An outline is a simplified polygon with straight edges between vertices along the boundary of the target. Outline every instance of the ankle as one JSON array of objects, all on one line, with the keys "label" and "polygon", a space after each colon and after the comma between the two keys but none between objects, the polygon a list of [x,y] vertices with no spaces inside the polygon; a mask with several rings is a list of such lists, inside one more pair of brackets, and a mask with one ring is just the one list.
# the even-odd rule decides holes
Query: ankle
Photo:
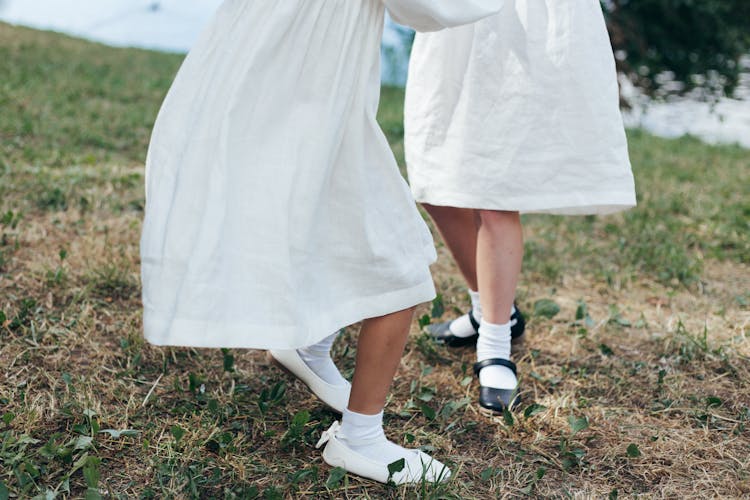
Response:
[{"label": "ankle", "polygon": [[366,414],[353,411],[347,408],[342,415],[341,434],[343,438],[348,444],[353,445],[370,442],[379,438],[385,438],[383,427],[383,410],[375,414]]},{"label": "ankle", "polygon": [[468,291],[470,298],[472,306],[472,315],[476,321],[481,321],[483,315],[481,303],[480,298],[480,293],[469,288]]},{"label": "ankle", "polygon": [[511,323],[499,324],[493,324],[488,322],[483,319],[480,323],[479,336],[477,343],[477,360],[481,361],[494,358],[510,359],[511,349]]}]

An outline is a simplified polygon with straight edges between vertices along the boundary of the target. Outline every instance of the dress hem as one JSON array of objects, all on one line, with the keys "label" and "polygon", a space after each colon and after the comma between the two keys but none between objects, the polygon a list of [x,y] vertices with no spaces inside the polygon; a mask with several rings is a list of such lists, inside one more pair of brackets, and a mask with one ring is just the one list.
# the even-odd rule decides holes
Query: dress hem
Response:
[{"label": "dress hem", "polygon": [[486,193],[478,195],[457,191],[413,188],[413,194],[416,202],[439,206],[447,206],[461,208],[507,211],[517,211],[523,213],[539,213],[565,215],[601,215],[619,212],[635,207],[637,203],[633,193],[620,191],[606,191],[593,195],[589,194],[571,193],[557,196],[539,195],[539,201],[531,200],[526,197],[523,201],[517,198],[500,196],[490,196]]},{"label": "dress hem", "polygon": [[354,324],[365,319],[377,317],[403,310],[434,299],[436,294],[432,277],[415,286],[374,296],[357,298],[342,305],[329,313],[321,312],[316,318],[311,318],[306,339],[294,343],[293,338],[303,338],[299,333],[299,329],[292,326],[282,327],[272,324],[222,323],[182,318],[172,318],[159,311],[145,307],[143,319],[145,339],[153,345],[162,346],[209,348],[285,349],[296,349],[314,344],[347,326]]}]

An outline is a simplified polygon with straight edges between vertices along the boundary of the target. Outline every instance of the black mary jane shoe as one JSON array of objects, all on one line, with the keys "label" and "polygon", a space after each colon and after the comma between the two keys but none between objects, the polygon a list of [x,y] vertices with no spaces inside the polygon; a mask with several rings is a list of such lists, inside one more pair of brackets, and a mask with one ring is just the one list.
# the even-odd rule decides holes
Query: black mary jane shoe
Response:
[{"label": "black mary jane shoe", "polygon": [[472,346],[476,344],[478,337],[479,322],[474,317],[470,310],[467,314],[473,328],[474,333],[466,337],[456,336],[450,330],[450,326],[453,320],[435,324],[431,324],[426,327],[427,333],[435,340],[444,343],[446,346],[454,348]]},{"label": "black mary jane shoe", "polygon": [[[479,402],[483,408],[502,413],[506,408],[511,409],[519,402],[518,391],[518,386],[514,389],[501,389],[488,387],[480,385]],[[474,364],[474,371],[478,378],[481,369],[491,366],[503,366],[509,368],[517,377],[517,369],[515,364],[511,361],[500,358],[492,358]]]},{"label": "black mary jane shoe", "polygon": [[[435,324],[428,325],[426,328],[429,335],[434,339],[443,343],[449,347],[459,347],[472,346],[476,344],[478,337],[479,323],[474,317],[471,310],[467,314],[474,330],[473,334],[467,337],[456,336],[450,331],[449,327],[453,320]],[[511,316],[511,338],[513,343],[520,342],[525,332],[525,320],[523,315],[514,303],[514,310]]]}]

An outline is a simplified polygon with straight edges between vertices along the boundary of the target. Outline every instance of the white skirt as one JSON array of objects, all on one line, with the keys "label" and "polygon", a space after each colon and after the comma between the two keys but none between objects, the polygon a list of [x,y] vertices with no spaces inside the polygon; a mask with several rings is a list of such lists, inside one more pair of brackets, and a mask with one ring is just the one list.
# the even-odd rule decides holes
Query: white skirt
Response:
[{"label": "white skirt", "polygon": [[411,59],[405,111],[405,147],[410,185],[417,201],[436,205],[499,210],[569,214],[609,213],[631,207],[636,203],[633,179],[619,104],[619,95],[614,60],[599,0],[507,0],[500,13],[472,25],[416,36]]},{"label": "white skirt", "polygon": [[[310,345],[351,323],[404,309],[435,297],[429,267],[436,257],[430,233],[419,214],[376,119],[379,94],[379,48],[385,8],[380,0],[229,0],[224,3],[183,64],[165,100],[154,129],[146,166],[146,211],[141,246],[145,338],[154,344],[203,347],[294,348]],[[447,24],[439,5],[455,5],[455,0],[439,1],[434,9],[424,9],[423,0],[387,0],[395,7],[419,7],[401,14],[430,30]],[[480,0],[475,18],[498,12],[500,1]]]}]

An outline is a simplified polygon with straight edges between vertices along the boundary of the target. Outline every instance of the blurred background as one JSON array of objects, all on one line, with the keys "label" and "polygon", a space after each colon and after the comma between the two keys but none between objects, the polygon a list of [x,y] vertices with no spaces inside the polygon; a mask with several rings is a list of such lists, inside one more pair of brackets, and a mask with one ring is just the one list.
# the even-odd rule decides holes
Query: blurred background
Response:
[{"label": "blurred background", "polygon": [[[743,0],[707,0],[700,2],[661,0],[654,1],[604,0],[603,4],[620,70],[626,123],[631,127],[641,127],[659,136],[670,137],[692,134],[712,143],[738,143],[750,148],[750,56],[742,53],[750,44],[750,2]],[[75,0],[0,0],[0,21],[58,31],[116,46],[137,47],[182,53],[187,52],[202,28],[222,0]],[[383,84],[403,86],[407,78],[408,55],[414,32],[387,19],[382,48],[383,59],[382,76]]]}]

